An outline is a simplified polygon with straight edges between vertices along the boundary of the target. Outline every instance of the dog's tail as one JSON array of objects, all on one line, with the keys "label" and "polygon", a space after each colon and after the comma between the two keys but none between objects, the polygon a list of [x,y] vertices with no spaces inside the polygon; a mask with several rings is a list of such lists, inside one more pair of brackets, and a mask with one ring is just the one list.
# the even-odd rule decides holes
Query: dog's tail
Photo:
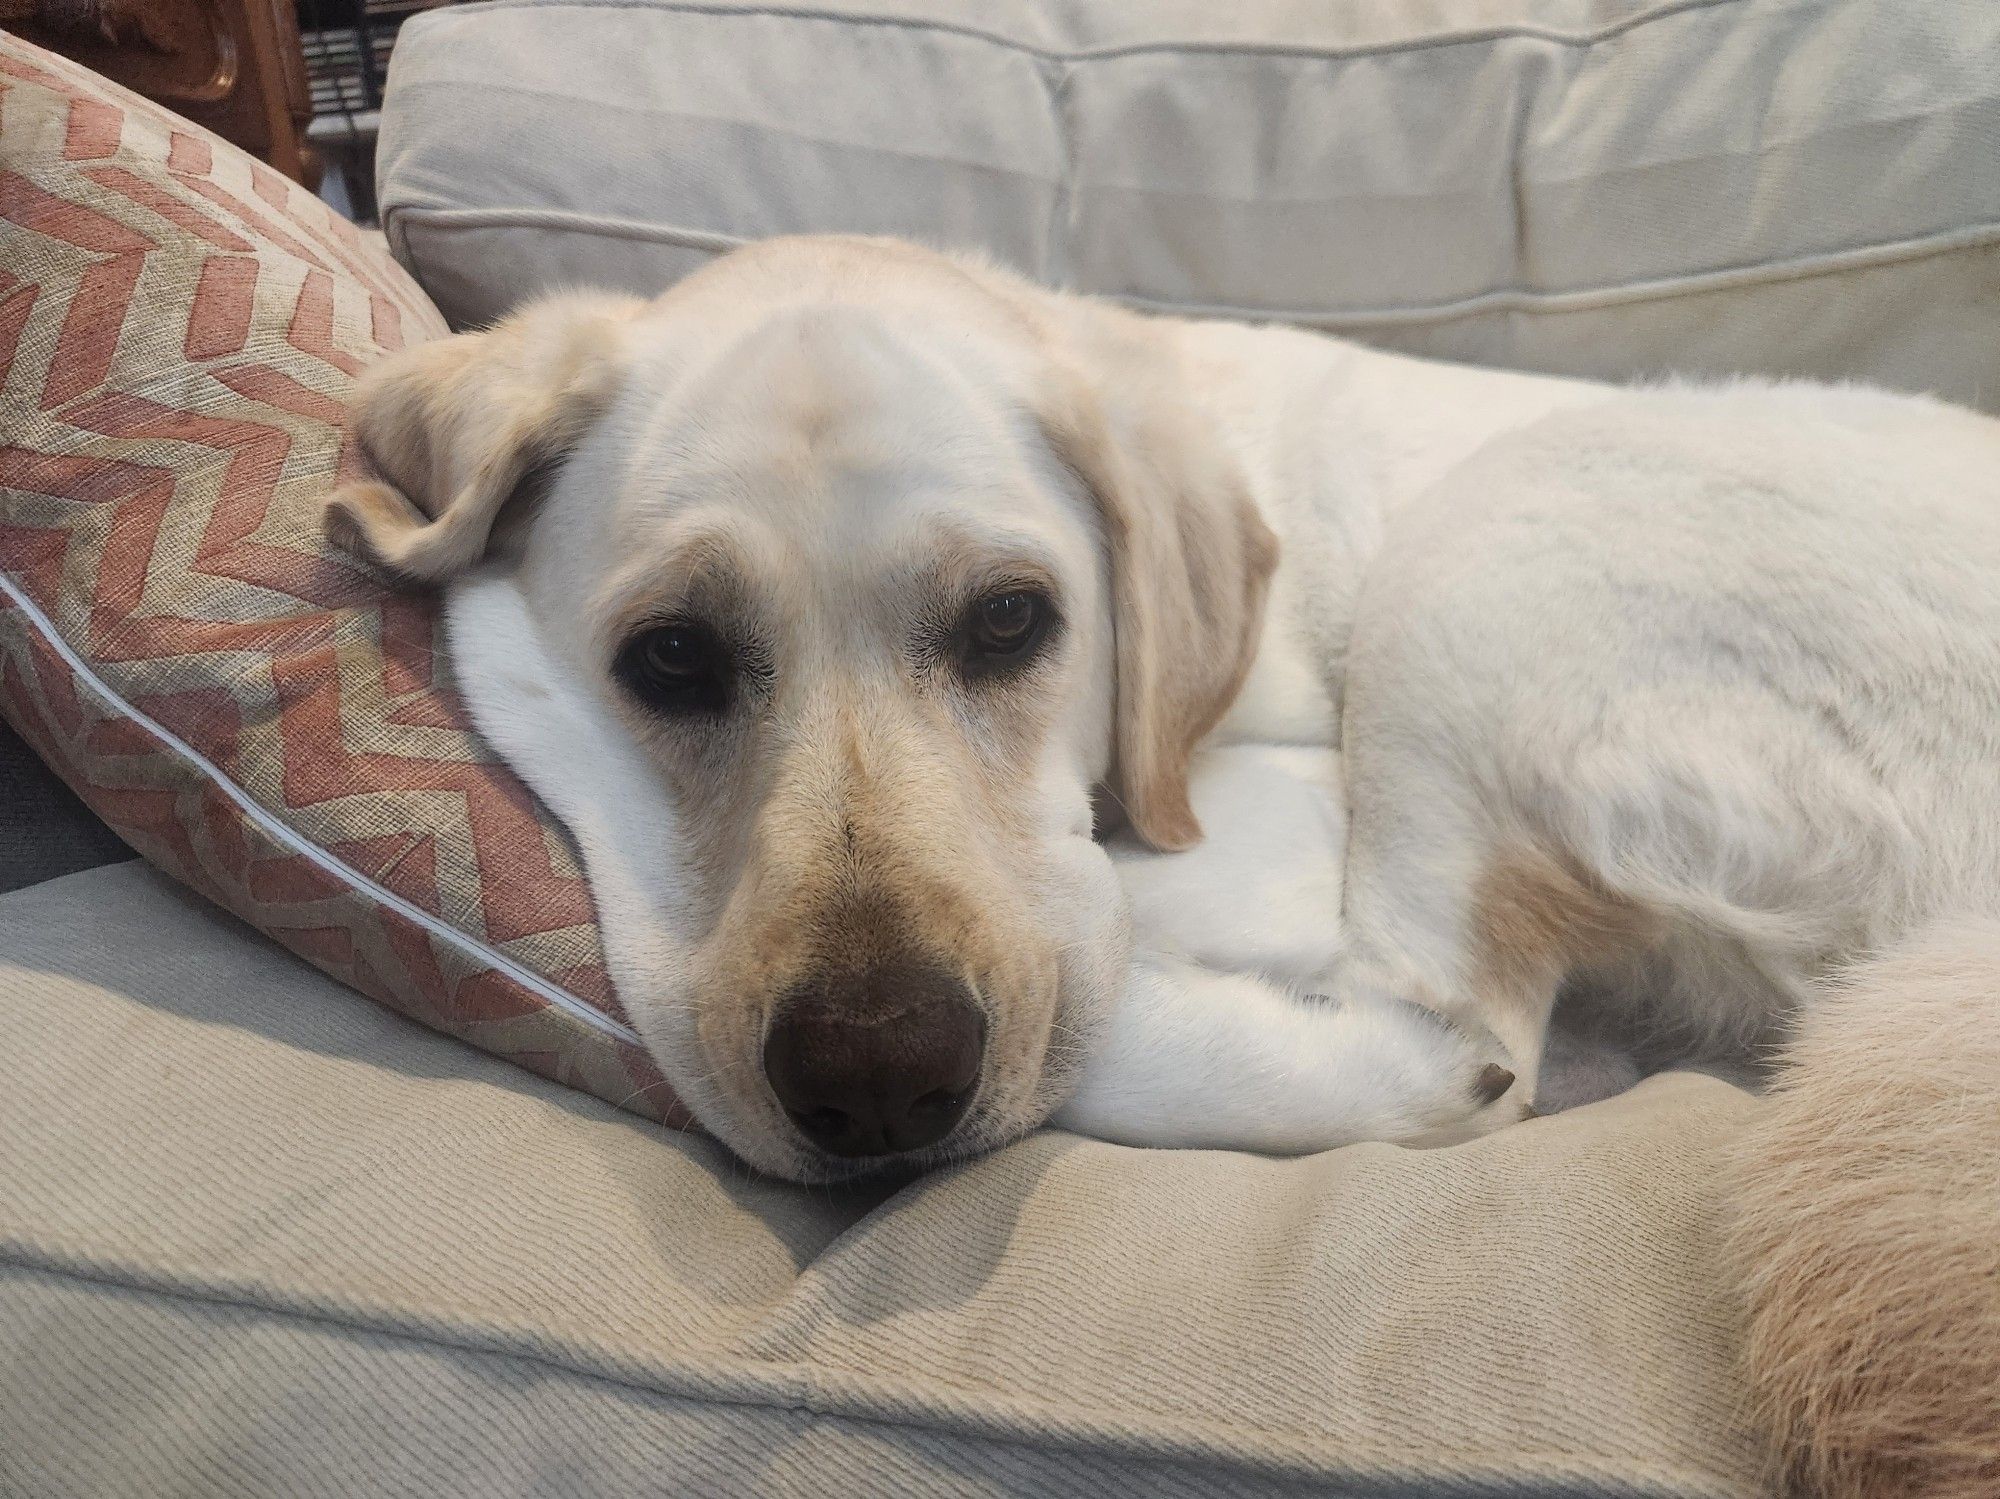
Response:
[{"label": "dog's tail", "polygon": [[1773,1097],[1743,1142],[1736,1163],[1734,1245],[1750,1301],[1749,1372],[1778,1440],[1787,1490],[1842,1499],[1991,1499],[2000,1493],[2000,921],[1939,924],[1849,971],[1802,1021]]}]

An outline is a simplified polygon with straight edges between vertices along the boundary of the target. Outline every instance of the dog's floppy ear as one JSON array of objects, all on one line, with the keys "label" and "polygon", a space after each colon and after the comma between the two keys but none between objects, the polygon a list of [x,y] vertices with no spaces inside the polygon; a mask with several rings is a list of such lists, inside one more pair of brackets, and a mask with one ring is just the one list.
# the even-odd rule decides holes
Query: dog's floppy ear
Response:
[{"label": "dog's floppy ear", "polygon": [[343,485],[328,498],[323,524],[333,542],[405,578],[441,583],[480,560],[498,514],[529,472],[571,446],[609,406],[625,370],[629,327],[648,304],[638,299],[582,293],[541,300],[482,332],[461,334],[413,346],[368,368],[349,397],[354,429],[365,454],[385,482],[361,481]]},{"label": "dog's floppy ear", "polygon": [[1192,400],[1179,357],[1159,328],[1137,314],[1075,303],[1060,317],[1075,320],[1056,337],[1058,368],[1047,387],[1040,420],[1059,456],[1078,474],[1096,499],[1110,551],[1116,655],[1115,755],[1110,788],[1139,836],[1159,851],[1185,850],[1203,835],[1189,801],[1189,768],[1194,748],[1226,711],[1240,689],[1256,653],[1279,543],[1258,514],[1242,476],[1209,421]]}]

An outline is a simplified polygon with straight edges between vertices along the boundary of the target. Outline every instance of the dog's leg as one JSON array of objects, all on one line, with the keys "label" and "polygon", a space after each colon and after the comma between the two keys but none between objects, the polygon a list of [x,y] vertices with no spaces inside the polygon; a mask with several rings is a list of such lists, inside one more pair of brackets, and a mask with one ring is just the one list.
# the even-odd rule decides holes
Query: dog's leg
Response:
[{"label": "dog's leg", "polygon": [[1521,1109],[1534,1097],[1548,1023],[1561,982],[1574,971],[1631,952],[1646,941],[1653,928],[1646,914],[1599,883],[1589,872],[1512,829],[1464,783],[1444,775],[1412,781],[1408,756],[1394,775],[1355,774],[1339,993],[1358,1000],[1399,999],[1430,1007],[1463,1025],[1483,1028],[1500,1039],[1519,1082],[1510,1100]]},{"label": "dog's leg", "polygon": [[1237,1149],[1280,1155],[1304,1154],[1369,1139],[1438,1145],[1485,1132],[1501,1122],[1492,1108],[1514,1081],[1495,1039],[1421,1008],[1391,1000],[1335,1000],[1169,959],[1136,962],[1127,992],[1098,1041],[1071,1101],[1054,1117],[1056,1125],[1119,1143],[1158,1147]]}]

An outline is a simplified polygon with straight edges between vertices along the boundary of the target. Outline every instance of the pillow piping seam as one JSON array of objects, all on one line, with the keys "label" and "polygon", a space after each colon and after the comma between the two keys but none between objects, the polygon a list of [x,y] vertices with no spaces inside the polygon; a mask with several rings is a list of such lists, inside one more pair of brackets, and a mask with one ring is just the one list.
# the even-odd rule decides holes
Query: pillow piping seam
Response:
[{"label": "pillow piping seam", "polygon": [[184,740],[142,712],[100,677],[10,575],[0,570],[0,588],[28,624],[62,660],[69,671],[126,721],[134,724],[230,800],[241,813],[269,837],[303,857],[353,891],[395,912],[438,940],[511,979],[562,1012],[621,1042],[643,1047],[638,1033],[494,948],[363,875],[277,816]]}]

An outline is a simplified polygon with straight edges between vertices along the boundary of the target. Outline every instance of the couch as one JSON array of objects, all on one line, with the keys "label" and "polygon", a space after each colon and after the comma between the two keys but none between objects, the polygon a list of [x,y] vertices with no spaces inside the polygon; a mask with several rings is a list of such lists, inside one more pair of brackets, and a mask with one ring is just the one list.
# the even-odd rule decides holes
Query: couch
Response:
[{"label": "couch", "polygon": [[[1721,1234],[1726,1155],[1759,1101],[1718,1078],[1669,1072],[1609,1101],[1440,1152],[1363,1146],[1300,1160],[1123,1149],[1051,1131],[929,1178],[809,1191],[754,1179],[698,1134],[673,1132],[420,1027],[348,990],[120,850],[15,741],[0,744],[0,1008],[13,1049],[0,1115],[0,1494],[908,1494],[1751,1495],[1769,1491]],[[2000,180],[1980,168],[2000,132],[1994,20],[1973,6],[1483,0],[1453,12],[1411,0],[1365,6],[1010,3],[973,11],[936,0],[773,8],[737,0],[527,5],[501,0],[413,21],[391,73],[380,182],[390,244],[452,318],[475,323],[544,285],[584,280],[650,290],[742,239],[790,229],[857,228],[975,244],[1041,275],[1145,305],[1292,319],[1422,352],[1624,378],[1747,369],[1869,379],[2000,401]]]}]

